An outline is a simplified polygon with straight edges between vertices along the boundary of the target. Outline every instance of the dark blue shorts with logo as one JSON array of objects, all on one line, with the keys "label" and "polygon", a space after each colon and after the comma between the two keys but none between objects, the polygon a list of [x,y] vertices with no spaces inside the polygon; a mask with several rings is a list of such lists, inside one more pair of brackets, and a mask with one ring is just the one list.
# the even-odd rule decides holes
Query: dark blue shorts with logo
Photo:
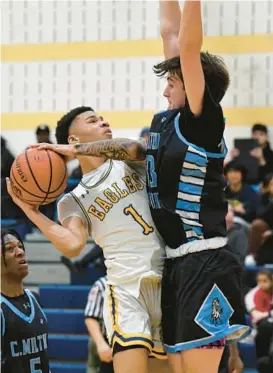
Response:
[{"label": "dark blue shorts with logo", "polygon": [[242,269],[236,257],[227,247],[199,252],[173,259],[166,259],[165,264],[162,283],[162,325],[163,339],[166,352],[173,353],[185,350],[203,347],[221,347],[226,343],[232,343],[237,342],[246,337],[251,331],[245,320],[245,309],[242,288]]}]

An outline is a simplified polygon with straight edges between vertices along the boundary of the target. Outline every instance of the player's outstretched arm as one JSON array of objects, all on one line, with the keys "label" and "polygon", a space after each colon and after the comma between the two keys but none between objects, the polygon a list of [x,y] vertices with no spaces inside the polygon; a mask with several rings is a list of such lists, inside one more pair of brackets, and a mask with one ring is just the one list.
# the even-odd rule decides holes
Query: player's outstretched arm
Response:
[{"label": "player's outstretched arm", "polygon": [[173,1],[159,0],[160,12],[160,31],[163,44],[165,60],[179,55],[178,37],[179,33],[181,17],[181,13],[180,9],[179,2],[175,0]]},{"label": "player's outstretched arm", "polygon": [[201,5],[200,1],[185,0],[181,20],[179,35],[179,40],[180,60],[183,78],[187,97],[191,111],[196,116],[200,115],[202,111],[203,99],[205,87],[205,81],[201,63],[200,53],[202,48],[203,38],[201,11]]},{"label": "player's outstretched arm", "polygon": [[121,138],[116,139],[97,141],[92,143],[80,144],[75,144],[76,155],[104,156],[112,159],[132,162],[137,161],[141,161],[145,160],[146,154],[146,145],[145,141],[139,140],[133,140]]},{"label": "player's outstretched arm", "polygon": [[147,150],[146,142],[141,139],[139,140],[134,140],[122,138],[115,139],[110,139],[98,141],[90,143],[82,143],[74,145],[62,145],[48,144],[34,145],[30,146],[41,150],[44,149],[52,150],[62,155],[70,157],[74,157],[78,155],[91,156],[111,158],[111,159],[132,162],[137,162],[144,161],[146,156],[146,148]]},{"label": "player's outstretched arm", "polygon": [[63,255],[70,257],[78,256],[81,251],[86,245],[88,234],[82,220],[77,216],[66,219],[64,226],[58,224],[48,218],[38,210],[38,206],[34,206],[27,203],[18,198],[13,191],[10,180],[7,177],[7,189],[14,203],[18,205],[32,222],[39,228],[42,232]]}]

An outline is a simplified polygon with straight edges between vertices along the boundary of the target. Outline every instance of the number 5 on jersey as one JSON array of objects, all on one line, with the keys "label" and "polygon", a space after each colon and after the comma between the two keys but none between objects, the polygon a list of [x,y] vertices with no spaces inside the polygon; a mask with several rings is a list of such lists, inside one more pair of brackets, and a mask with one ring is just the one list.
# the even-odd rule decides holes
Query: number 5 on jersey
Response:
[{"label": "number 5 on jersey", "polygon": [[145,235],[148,235],[154,231],[153,227],[150,226],[135,209],[132,205],[130,205],[123,209],[124,214],[128,216],[129,215],[131,215],[136,222],[143,228],[143,232],[141,232]]},{"label": "number 5 on jersey", "polygon": [[38,369],[35,368],[37,368],[36,366],[41,364],[41,360],[39,356],[38,358],[34,358],[30,360],[30,372],[33,373],[43,373],[42,370]]}]

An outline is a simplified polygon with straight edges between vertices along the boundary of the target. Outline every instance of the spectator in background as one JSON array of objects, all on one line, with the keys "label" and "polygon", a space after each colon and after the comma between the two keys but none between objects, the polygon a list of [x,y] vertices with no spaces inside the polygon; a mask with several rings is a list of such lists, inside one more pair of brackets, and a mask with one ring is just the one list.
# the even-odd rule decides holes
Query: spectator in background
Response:
[{"label": "spectator in background", "polygon": [[248,250],[248,229],[243,225],[234,222],[234,212],[232,207],[229,203],[228,212],[226,218],[227,234],[228,242],[228,246],[232,252],[236,255],[242,266],[244,265],[245,258],[247,254]]},{"label": "spectator in background", "polygon": [[256,277],[257,282],[257,286],[249,292],[247,294],[245,297],[245,302],[247,311],[251,314],[251,320],[253,324],[257,324],[263,319],[268,317],[273,305],[273,282],[272,273],[268,270],[261,270]]},{"label": "spectator in background", "polygon": [[260,213],[261,215],[263,211],[266,210],[269,205],[269,204],[273,202],[273,173],[270,173],[265,176],[262,187],[261,204],[260,209]]},{"label": "spectator in background", "polygon": [[27,220],[25,215],[12,200],[7,191],[6,181],[5,178],[10,177],[10,173],[11,167],[15,159],[15,158],[9,149],[8,149],[6,140],[1,136],[1,219],[16,219],[18,218]]},{"label": "spectator in background", "polygon": [[248,293],[245,298],[245,302],[247,311],[250,312],[253,324],[256,326],[256,335],[255,340],[256,350],[256,354],[258,361],[258,371],[261,373],[273,373],[273,280],[272,273],[267,270],[262,270],[257,275],[257,286]]},{"label": "spectator in background", "polygon": [[269,205],[258,218],[254,220],[251,226],[249,235],[249,239],[248,252],[249,254],[246,258],[246,264],[253,265],[257,264],[261,265],[266,264],[273,264],[273,201]]},{"label": "spectator in background", "polygon": [[[268,130],[266,125],[257,123],[252,126],[252,138],[256,140],[258,144],[258,147],[254,149],[250,152],[250,155],[257,159],[259,164],[259,171],[258,182],[261,182],[267,174],[273,172],[273,152],[270,147],[268,135]],[[234,159],[240,155],[240,150],[235,148],[231,150],[231,158]]]},{"label": "spectator in background", "polygon": [[261,182],[267,174],[273,172],[273,152],[270,146],[268,136],[268,131],[267,126],[262,124],[258,123],[252,127],[252,137],[257,140],[259,147],[252,150],[251,155],[257,159],[259,163],[259,178]]},{"label": "spectator in background", "polygon": [[85,323],[91,338],[89,344],[88,362],[87,369],[87,373],[114,373],[112,359],[112,350],[107,341],[106,332],[103,320],[103,311],[104,299],[106,284],[106,277],[102,277],[95,282],[90,291],[88,297],[88,301],[85,310]]},{"label": "spectator in background", "polygon": [[226,189],[226,197],[233,209],[237,223],[244,224],[246,227],[255,218],[259,207],[259,197],[257,193],[252,189],[252,187],[245,183],[246,175],[246,171],[244,167],[235,161],[231,161],[226,165],[224,169],[224,173],[228,182],[228,185]]},{"label": "spectator in background", "polygon": [[246,298],[246,305],[248,309],[252,308],[252,314],[256,322],[256,326],[257,332],[255,340],[256,350],[256,354],[258,361],[258,369],[260,373],[271,373],[273,368],[273,319],[272,296],[273,295],[272,288],[272,274],[268,271],[261,271],[258,275],[258,287],[248,294]]},{"label": "spectator in background", "polygon": [[10,170],[15,158],[8,148],[7,145],[6,141],[1,135],[1,178],[5,179],[5,178],[10,176]]},{"label": "spectator in background", "polygon": [[139,137],[143,139],[147,142],[148,142],[150,128],[148,127],[143,127],[140,133]]},{"label": "spectator in background", "polygon": [[50,130],[49,126],[45,124],[40,124],[36,129],[36,137],[37,143],[52,143],[50,139]]}]

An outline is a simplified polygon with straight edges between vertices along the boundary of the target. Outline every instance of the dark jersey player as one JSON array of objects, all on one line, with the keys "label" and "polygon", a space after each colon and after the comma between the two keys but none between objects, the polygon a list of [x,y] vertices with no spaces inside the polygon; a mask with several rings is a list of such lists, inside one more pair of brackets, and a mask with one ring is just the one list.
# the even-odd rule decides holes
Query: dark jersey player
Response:
[{"label": "dark jersey player", "polygon": [[151,126],[146,159],[147,169],[147,183],[153,219],[166,244],[166,254],[169,259],[165,264],[162,287],[162,322],[164,343],[174,372],[180,371],[198,373],[206,372],[217,373],[225,342],[237,342],[250,332],[245,321],[241,287],[241,270],[237,259],[227,248],[225,217],[227,209],[224,192],[223,163],[227,151],[223,138],[225,123],[220,103],[229,85],[229,75],[225,65],[219,57],[201,51],[203,38],[200,1],[185,0],[180,20],[176,18],[180,13],[178,2],[165,2],[165,11],[161,2],[161,28],[166,60],[154,67],[155,72],[160,76],[167,76],[167,84],[164,94],[168,101],[168,110],[154,116]]},{"label": "dark jersey player", "polygon": [[28,274],[28,266],[25,255],[25,248],[22,240],[16,231],[10,230],[3,231],[1,233],[1,251],[2,255],[1,266],[1,372],[6,373],[49,373],[48,344],[48,329],[47,320],[36,296],[27,289],[23,289],[23,280]]}]

